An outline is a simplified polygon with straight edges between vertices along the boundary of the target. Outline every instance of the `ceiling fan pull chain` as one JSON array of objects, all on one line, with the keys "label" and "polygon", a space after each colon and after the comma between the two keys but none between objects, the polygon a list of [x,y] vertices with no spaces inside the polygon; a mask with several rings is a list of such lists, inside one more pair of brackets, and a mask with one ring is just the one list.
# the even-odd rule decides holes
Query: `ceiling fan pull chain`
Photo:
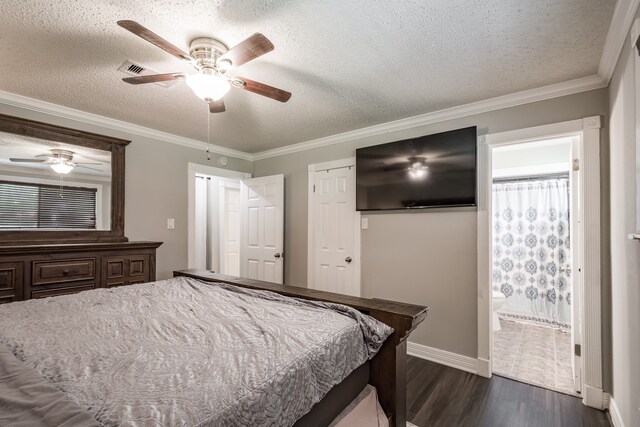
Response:
[{"label": "ceiling fan pull chain", "polygon": [[210,115],[208,107],[206,111],[207,113],[207,143],[206,150],[207,160],[211,160],[210,152],[209,148],[210,142]]}]

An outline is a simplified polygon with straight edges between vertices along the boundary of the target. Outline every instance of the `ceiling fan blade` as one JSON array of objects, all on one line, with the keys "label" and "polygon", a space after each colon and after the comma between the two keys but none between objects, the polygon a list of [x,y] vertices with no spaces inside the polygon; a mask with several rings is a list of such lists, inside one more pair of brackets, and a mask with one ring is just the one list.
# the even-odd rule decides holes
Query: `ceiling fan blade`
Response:
[{"label": "ceiling fan blade", "polygon": [[10,158],[10,161],[13,162],[33,163],[44,163],[48,161],[46,160],[34,159],[14,158]]},{"label": "ceiling fan blade", "polygon": [[211,113],[218,113],[226,111],[225,105],[223,100],[222,98],[214,102],[213,100],[209,101],[209,108]]},{"label": "ceiling fan blade", "polygon": [[232,48],[218,59],[218,63],[226,60],[231,62],[231,67],[237,67],[273,50],[274,46],[265,36],[259,33],[256,33],[251,36]]},{"label": "ceiling fan blade", "polygon": [[168,73],[164,74],[160,74],[140,76],[131,77],[123,78],[123,81],[133,85],[141,84],[152,83],[184,79],[186,77],[184,73]]},{"label": "ceiling fan blade", "polygon": [[102,165],[102,163],[96,162],[78,162],[73,164],[77,165]]},{"label": "ceiling fan blade", "polygon": [[[243,89],[281,102],[286,102],[291,98],[291,93],[265,84],[241,77],[238,77],[238,79],[234,81],[234,85]],[[237,84],[238,80],[240,84]]]},{"label": "ceiling fan blade", "polygon": [[99,169],[86,166],[85,166],[81,164],[76,164],[74,167],[87,169],[99,172],[103,172],[103,171]]},{"label": "ceiling fan blade", "polygon": [[177,47],[151,31],[137,22],[129,20],[122,20],[117,22],[118,25],[134,34],[151,43],[179,59],[192,63],[194,61],[192,57]]}]

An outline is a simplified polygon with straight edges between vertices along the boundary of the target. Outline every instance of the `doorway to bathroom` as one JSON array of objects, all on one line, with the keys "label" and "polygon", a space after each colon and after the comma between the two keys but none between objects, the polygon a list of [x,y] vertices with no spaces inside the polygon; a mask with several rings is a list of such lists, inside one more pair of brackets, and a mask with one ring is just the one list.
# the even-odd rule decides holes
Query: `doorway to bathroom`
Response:
[{"label": "doorway to bathroom", "polygon": [[569,394],[576,394],[580,389],[579,369],[575,369],[574,348],[580,341],[578,328],[574,327],[579,311],[575,306],[577,288],[573,280],[572,211],[576,201],[573,197],[578,192],[571,189],[577,185],[572,178],[572,146],[577,146],[579,136],[566,136],[495,147],[492,151],[492,185],[491,190],[492,220],[491,264],[492,272],[492,323],[493,373],[502,376]]}]

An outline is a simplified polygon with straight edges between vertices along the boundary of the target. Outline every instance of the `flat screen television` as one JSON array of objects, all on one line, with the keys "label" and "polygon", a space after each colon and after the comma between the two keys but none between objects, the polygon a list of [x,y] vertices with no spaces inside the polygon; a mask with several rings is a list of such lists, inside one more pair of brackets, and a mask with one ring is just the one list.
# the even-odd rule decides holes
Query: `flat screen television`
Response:
[{"label": "flat screen television", "polygon": [[471,206],[476,206],[476,156],[477,127],[469,127],[461,129],[363,148],[356,150],[356,209],[360,211]]}]

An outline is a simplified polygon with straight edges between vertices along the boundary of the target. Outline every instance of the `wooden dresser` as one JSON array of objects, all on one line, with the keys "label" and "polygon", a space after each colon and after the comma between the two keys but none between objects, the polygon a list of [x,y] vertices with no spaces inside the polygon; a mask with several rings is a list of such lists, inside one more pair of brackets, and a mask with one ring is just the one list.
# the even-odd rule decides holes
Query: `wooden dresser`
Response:
[{"label": "wooden dresser", "polygon": [[154,281],[156,274],[156,250],[163,242],[120,242],[118,243],[93,243],[47,244],[12,246],[0,246],[0,303],[69,294],[101,287],[105,288]]}]

